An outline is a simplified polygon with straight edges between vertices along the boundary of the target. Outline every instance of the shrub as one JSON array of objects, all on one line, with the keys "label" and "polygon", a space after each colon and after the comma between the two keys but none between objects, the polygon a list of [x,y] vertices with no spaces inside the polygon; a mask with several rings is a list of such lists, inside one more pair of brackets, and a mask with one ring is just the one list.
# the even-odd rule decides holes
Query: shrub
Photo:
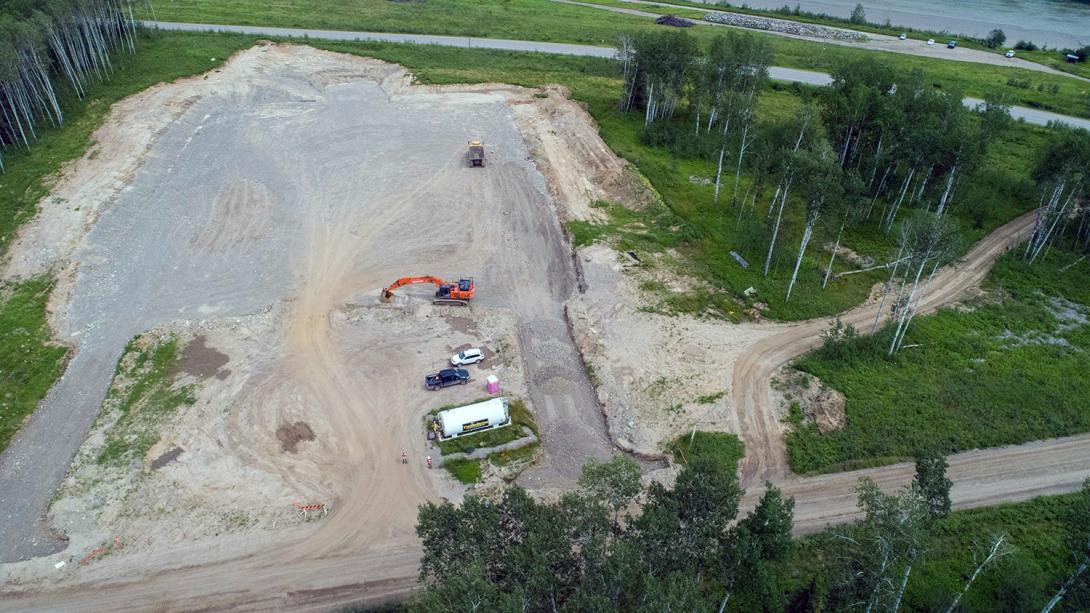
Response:
[{"label": "shrub", "polygon": [[984,41],[985,46],[992,49],[998,48],[1006,42],[1006,34],[1000,29],[995,29],[990,32],[988,37]]}]

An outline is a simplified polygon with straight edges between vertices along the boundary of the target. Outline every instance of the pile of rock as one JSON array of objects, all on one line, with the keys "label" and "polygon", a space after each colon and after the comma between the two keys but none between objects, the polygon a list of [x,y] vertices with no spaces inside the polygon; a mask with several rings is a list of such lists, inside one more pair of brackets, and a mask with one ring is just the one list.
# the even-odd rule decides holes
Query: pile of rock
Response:
[{"label": "pile of rock", "polygon": [[656,19],[655,22],[657,24],[675,27],[690,27],[694,25],[692,21],[670,15],[666,15]]},{"label": "pile of rock", "polygon": [[763,30],[800,36],[857,42],[867,40],[866,34],[817,25],[764,17],[722,12],[710,12],[704,15],[704,20],[715,23],[744,28]]}]

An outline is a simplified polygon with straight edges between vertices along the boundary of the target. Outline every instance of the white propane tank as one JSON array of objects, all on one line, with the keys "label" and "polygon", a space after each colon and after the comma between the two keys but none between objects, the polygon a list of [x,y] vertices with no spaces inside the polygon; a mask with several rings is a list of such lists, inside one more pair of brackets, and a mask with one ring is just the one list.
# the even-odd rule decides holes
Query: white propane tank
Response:
[{"label": "white propane tank", "polygon": [[476,403],[439,412],[437,416],[443,438],[449,438],[472,434],[477,432],[507,425],[510,423],[507,397],[499,397]]}]

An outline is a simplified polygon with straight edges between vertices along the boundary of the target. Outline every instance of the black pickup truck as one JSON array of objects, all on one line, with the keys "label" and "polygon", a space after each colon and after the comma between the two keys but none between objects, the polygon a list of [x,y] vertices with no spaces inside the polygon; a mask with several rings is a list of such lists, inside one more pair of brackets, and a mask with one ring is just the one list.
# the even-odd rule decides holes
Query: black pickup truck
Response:
[{"label": "black pickup truck", "polygon": [[442,370],[437,373],[425,375],[425,384],[426,388],[432,391],[454,385],[463,385],[469,382],[470,376],[468,370],[451,368]]}]

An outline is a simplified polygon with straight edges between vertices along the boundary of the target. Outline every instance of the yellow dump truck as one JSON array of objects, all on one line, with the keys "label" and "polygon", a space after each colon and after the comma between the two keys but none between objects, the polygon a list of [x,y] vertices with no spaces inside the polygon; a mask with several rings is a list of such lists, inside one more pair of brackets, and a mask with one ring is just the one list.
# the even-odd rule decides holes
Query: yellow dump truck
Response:
[{"label": "yellow dump truck", "polygon": [[468,155],[471,167],[478,167],[483,166],[484,160],[484,148],[483,143],[479,140],[473,140],[469,142],[468,149]]}]

